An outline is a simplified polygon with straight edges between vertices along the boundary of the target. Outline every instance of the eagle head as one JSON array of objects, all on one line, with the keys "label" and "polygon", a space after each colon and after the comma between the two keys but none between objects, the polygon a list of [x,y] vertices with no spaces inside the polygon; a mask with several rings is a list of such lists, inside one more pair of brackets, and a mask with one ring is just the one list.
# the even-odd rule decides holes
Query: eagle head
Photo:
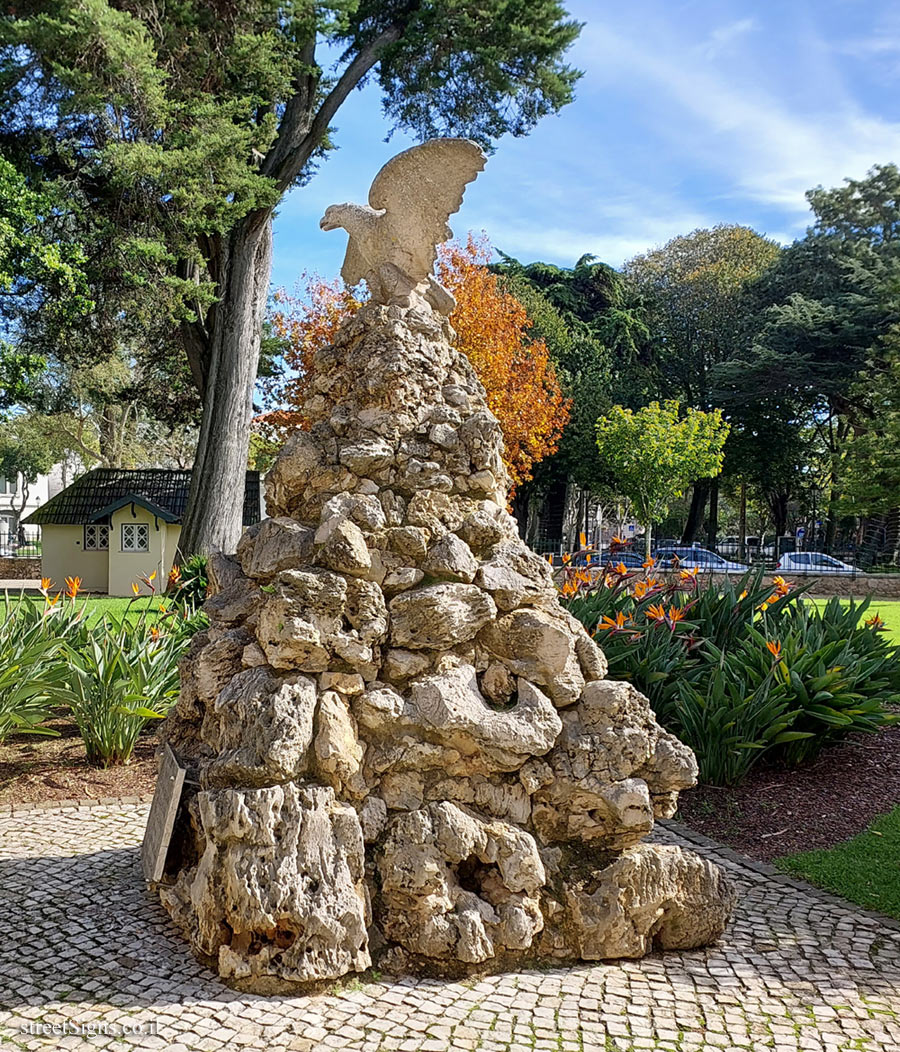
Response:
[{"label": "eagle head", "polygon": [[328,206],[319,224],[321,230],[328,231],[340,228],[344,225],[342,220],[347,206],[342,204]]}]

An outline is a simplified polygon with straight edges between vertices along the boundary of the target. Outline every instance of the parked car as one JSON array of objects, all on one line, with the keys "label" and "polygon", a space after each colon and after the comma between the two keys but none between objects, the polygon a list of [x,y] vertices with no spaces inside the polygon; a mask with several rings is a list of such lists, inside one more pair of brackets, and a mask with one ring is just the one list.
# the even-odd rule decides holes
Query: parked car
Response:
[{"label": "parked car", "polygon": [[604,564],[601,557],[601,553],[592,548],[586,548],[572,554],[569,565],[575,567],[598,567]]},{"label": "parked car", "polygon": [[[678,547],[683,546],[679,538],[661,538],[657,539],[653,538],[653,550],[658,549]],[[695,542],[691,547],[700,547],[699,542]]]},{"label": "parked car", "polygon": [[676,566],[680,568],[689,570],[695,567],[701,572],[736,573],[745,573],[749,570],[749,566],[736,562],[729,561],[716,553],[707,549],[694,547],[659,548],[656,553],[657,564],[662,568],[671,568]]},{"label": "parked car", "polygon": [[725,556],[737,556],[740,552],[740,538],[736,536],[728,536],[718,539],[716,546],[720,555]]},{"label": "parked car", "polygon": [[644,555],[632,550],[626,550],[611,552],[605,549],[602,553],[599,561],[600,565],[606,565],[608,562],[614,566],[620,563],[624,564],[627,569],[641,569],[645,559]]},{"label": "parked car", "polygon": [[[745,557],[749,559],[774,558],[775,554],[775,544],[757,536],[747,536],[745,540]],[[741,552],[741,545],[739,536],[727,536],[720,539],[717,543],[717,547],[719,554],[725,557],[739,557]]]},{"label": "parked car", "polygon": [[791,552],[782,555],[777,567],[779,571],[795,574],[821,575],[830,574],[859,574],[863,572],[852,565],[820,552]]},{"label": "parked car", "polygon": [[624,550],[611,553],[608,549],[601,551],[591,548],[587,548],[572,554],[569,565],[575,567],[602,567],[608,564],[615,565],[621,561],[628,569],[640,569],[644,560],[643,556],[631,550]]}]

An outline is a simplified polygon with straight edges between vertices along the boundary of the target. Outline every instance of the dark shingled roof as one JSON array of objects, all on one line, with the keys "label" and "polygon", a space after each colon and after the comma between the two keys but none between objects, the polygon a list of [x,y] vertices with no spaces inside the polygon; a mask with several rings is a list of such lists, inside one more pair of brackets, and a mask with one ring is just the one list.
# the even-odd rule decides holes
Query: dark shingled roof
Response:
[{"label": "dark shingled roof", "polygon": [[[191,478],[191,469],[122,469],[96,468],[81,477],[29,515],[23,522],[30,525],[61,524],[77,525],[107,520],[115,507],[134,501],[169,521],[181,523],[185,510]],[[249,526],[259,521],[261,516],[260,483],[259,471],[247,471],[242,525]]]}]

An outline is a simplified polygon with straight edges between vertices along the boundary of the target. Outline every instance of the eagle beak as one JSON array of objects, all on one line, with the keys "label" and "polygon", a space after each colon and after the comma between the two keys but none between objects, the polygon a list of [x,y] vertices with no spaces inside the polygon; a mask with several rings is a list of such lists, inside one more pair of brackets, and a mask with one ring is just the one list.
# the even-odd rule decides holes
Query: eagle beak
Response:
[{"label": "eagle beak", "polygon": [[336,228],[336,224],[330,221],[327,216],[323,216],[319,223],[320,229],[324,231],[328,231]]}]

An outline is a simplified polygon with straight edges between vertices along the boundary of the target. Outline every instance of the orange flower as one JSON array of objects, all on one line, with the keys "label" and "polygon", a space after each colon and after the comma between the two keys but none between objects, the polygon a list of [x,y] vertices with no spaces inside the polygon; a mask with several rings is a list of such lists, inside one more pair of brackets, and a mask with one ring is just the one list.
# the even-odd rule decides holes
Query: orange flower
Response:
[{"label": "orange flower", "polygon": [[745,589],[740,593],[739,597],[739,601],[742,600],[747,597],[748,593],[749,592]]},{"label": "orange flower", "polygon": [[53,608],[59,601],[61,597],[61,593],[57,592],[55,596],[46,595],[46,604],[48,608]]},{"label": "orange flower", "polygon": [[610,543],[616,545],[623,545],[627,542],[623,537],[613,536]]},{"label": "orange flower", "polygon": [[769,651],[777,661],[781,658],[782,647],[780,641],[767,641],[766,646]]},{"label": "orange flower", "polygon": [[[547,560],[552,567],[553,563],[553,557],[552,553],[547,553]],[[172,580],[172,573],[178,568],[174,567],[170,575],[170,580]],[[180,570],[178,575],[180,578]]]},{"label": "orange flower", "polygon": [[650,569],[655,565],[656,561],[651,555],[647,560],[642,563],[643,569]]},{"label": "orange flower", "polygon": [[775,593],[777,597],[783,597],[789,594],[790,591],[793,585],[785,581],[783,577],[775,576],[773,579],[773,584],[775,587]]},{"label": "orange flower", "polygon": [[581,531],[579,534],[579,540],[580,548],[583,549],[587,547],[587,540],[585,532]]},{"label": "orange flower", "polygon": [[685,615],[683,608],[678,608],[673,605],[669,607],[668,615],[669,621],[673,624],[684,619]]},{"label": "orange flower", "polygon": [[624,563],[619,561],[614,568],[614,572],[619,575],[623,576],[627,575],[628,570]]},{"label": "orange flower", "polygon": [[665,583],[661,580],[653,577],[647,577],[646,583],[648,590],[652,590],[660,587]]},{"label": "orange flower", "polygon": [[630,620],[622,611],[619,611],[614,619],[607,616],[602,617],[598,627],[603,630],[622,630]]},{"label": "orange flower", "polygon": [[647,583],[644,581],[637,581],[634,586],[634,596],[639,599],[645,597],[649,589]]},{"label": "orange flower", "polygon": [[874,616],[865,621],[865,626],[877,631],[884,629],[885,623],[883,619],[882,620],[877,612]]},{"label": "orange flower", "polygon": [[666,612],[664,606],[661,604],[653,604],[648,607],[646,611],[647,618],[656,621],[661,622],[666,620]]},{"label": "orange flower", "polygon": [[140,585],[136,582],[132,582],[131,587],[134,595],[136,596],[140,594]]},{"label": "orange flower", "polygon": [[571,561],[572,557],[571,553],[564,553],[562,556],[562,561],[564,565],[568,565]]},{"label": "orange flower", "polygon": [[698,567],[694,566],[691,570],[680,570],[680,580],[685,582],[690,581],[696,578],[698,574]]},{"label": "orange flower", "polygon": [[65,578],[66,592],[66,596],[74,600],[81,589],[82,579],[78,576],[72,577],[68,576]]},{"label": "orange flower", "polygon": [[[169,573],[168,578],[169,584],[174,584],[181,580],[181,571],[179,565],[173,565]],[[548,556],[552,566],[552,555]]]},{"label": "orange flower", "polygon": [[47,577],[42,577],[41,580],[40,591],[46,595],[53,583],[51,578]]},{"label": "orange flower", "polygon": [[157,575],[155,570],[148,575],[139,575],[139,580],[147,586],[151,591],[151,593],[155,593],[156,589],[153,583]]},{"label": "orange flower", "polygon": [[160,639],[160,634],[159,630],[155,627],[150,627],[149,634],[152,642],[156,642]]}]

